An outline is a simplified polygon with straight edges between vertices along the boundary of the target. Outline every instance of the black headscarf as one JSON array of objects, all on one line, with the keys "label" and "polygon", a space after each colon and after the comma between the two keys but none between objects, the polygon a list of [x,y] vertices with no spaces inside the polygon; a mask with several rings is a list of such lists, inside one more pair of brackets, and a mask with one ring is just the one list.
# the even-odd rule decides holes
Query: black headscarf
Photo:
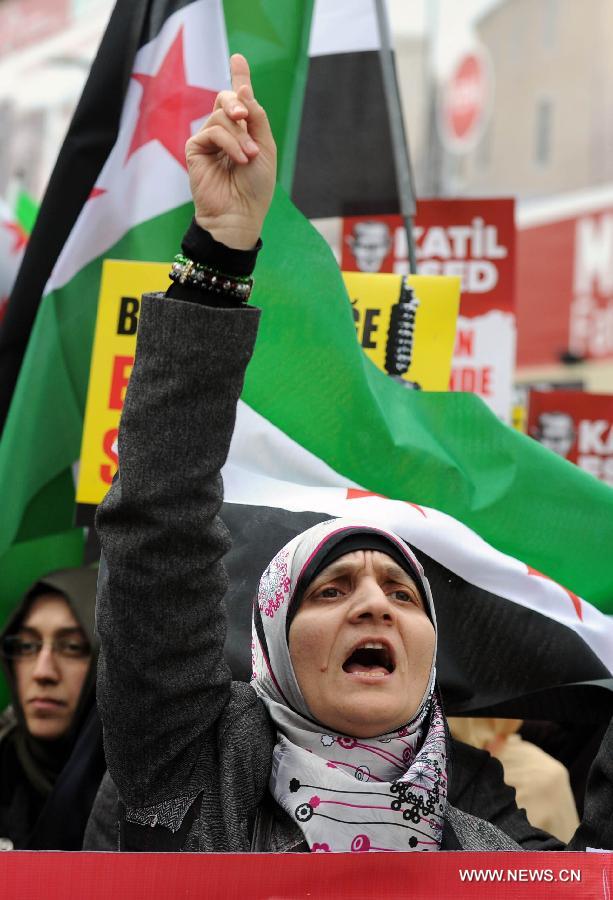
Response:
[{"label": "black headscarf", "polygon": [[[14,726],[7,729],[0,743],[0,838],[8,838],[16,849],[33,848],[32,837],[36,831],[39,818],[45,807],[53,801],[53,791],[74,749],[85,722],[95,715],[95,685],[98,642],[95,633],[95,603],[97,572],[89,567],[56,572],[46,575],[29,588],[0,635],[0,639],[17,632],[35,600],[43,594],[60,595],[67,603],[91,645],[92,655],[76,709],[68,731],[56,740],[42,740],[34,738],[27,729],[24,714],[19,701],[13,669],[10,660],[0,659],[12,696]],[[91,777],[99,782],[101,774],[96,771]],[[71,817],[71,810],[65,810],[66,816]]]}]

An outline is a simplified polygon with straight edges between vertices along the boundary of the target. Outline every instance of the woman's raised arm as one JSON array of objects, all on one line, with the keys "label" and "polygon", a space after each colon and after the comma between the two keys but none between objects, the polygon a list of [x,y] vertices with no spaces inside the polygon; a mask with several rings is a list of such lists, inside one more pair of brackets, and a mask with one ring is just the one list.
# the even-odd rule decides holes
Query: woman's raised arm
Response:
[{"label": "woman's raised arm", "polygon": [[136,357],[119,429],[119,474],[98,511],[97,524],[103,552],[99,582],[97,619],[102,645],[97,692],[109,769],[127,808],[141,809],[197,794],[215,755],[212,730],[230,697],[230,673],[224,660],[225,614],[222,601],[228,584],[221,560],[229,545],[228,532],[217,515],[223,498],[220,470],[226,459],[245,371],[255,340],[260,311],[245,305],[236,286],[254,264],[256,243],[272,196],[275,177],[275,147],[265,113],[254,98],[244,57],[232,58],[233,91],[222,92],[208,121],[186,147],[196,218],[183,243],[183,251],[197,263],[236,279],[228,290],[190,279],[173,285],[168,294],[147,296],[142,301]]}]

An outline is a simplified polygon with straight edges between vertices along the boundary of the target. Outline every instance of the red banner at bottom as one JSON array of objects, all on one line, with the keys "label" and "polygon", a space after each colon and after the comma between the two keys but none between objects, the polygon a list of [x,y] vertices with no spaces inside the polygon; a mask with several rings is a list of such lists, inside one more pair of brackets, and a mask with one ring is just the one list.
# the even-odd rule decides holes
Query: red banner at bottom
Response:
[{"label": "red banner at bottom", "polygon": [[485,853],[457,852],[389,854],[143,854],[27,852],[0,852],[0,898],[59,900],[124,900],[174,900],[178,898],[231,898],[255,900],[259,898],[333,898],[337,900],[364,898],[450,898],[454,900],[488,898],[610,898],[613,881],[613,860],[610,854],[590,853]]}]

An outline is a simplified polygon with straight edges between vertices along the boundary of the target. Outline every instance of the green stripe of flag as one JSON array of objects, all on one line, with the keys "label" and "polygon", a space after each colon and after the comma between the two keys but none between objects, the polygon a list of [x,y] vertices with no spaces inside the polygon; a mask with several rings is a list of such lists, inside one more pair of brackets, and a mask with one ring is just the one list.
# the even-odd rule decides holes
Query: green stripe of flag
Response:
[{"label": "green stripe of flag", "polygon": [[230,52],[239,52],[247,56],[250,64],[254,88],[257,98],[267,111],[278,148],[278,180],[287,192],[291,192],[304,96],[308,71],[308,47],[314,0],[283,0],[275,3],[262,0],[223,0],[223,5]]},{"label": "green stripe of flag", "polygon": [[351,310],[338,268],[325,242],[279,190],[264,229],[264,248],[259,260],[253,302],[264,308],[256,353],[249,367],[243,398],[259,413],[338,472],[373,491],[437,508],[461,520],[494,546],[538,569],[607,611],[613,613],[613,570],[609,562],[613,541],[613,490],[523,435],[500,423],[478,398],[470,394],[409,392],[379,371],[367,359],[357,344]]},{"label": "green stripe of flag", "polygon": [[[35,508],[28,508],[53,480],[61,476],[79,455],[102,260],[98,258],[86,266],[63,288],[55,290],[41,305],[28,347],[0,446],[0,486],[5,505],[0,521],[0,553],[14,541],[21,527],[40,534],[42,518],[49,506],[49,502],[39,502]],[[148,258],[154,262],[168,259],[168,235],[181,234],[191,214],[191,206],[184,205],[148,221],[127,234],[108,251],[108,258]],[[55,507],[57,514],[73,516],[74,491],[71,487],[69,506],[66,497]]]}]

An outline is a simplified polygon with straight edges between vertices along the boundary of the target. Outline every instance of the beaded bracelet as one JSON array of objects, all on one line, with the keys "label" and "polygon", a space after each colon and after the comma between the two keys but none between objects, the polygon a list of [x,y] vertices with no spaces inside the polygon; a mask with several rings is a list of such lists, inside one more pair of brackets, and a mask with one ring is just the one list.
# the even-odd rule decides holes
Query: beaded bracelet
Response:
[{"label": "beaded bracelet", "polygon": [[209,266],[194,261],[181,254],[176,254],[168,277],[174,282],[213,291],[219,294],[223,293],[238,300],[244,301],[248,300],[254,285],[254,279],[249,276],[231,276],[224,274]]}]

